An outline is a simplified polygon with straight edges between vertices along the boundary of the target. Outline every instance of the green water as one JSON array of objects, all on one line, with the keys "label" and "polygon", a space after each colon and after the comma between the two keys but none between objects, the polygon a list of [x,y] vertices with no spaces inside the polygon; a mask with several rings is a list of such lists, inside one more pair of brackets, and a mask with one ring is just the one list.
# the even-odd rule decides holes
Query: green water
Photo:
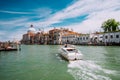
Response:
[{"label": "green water", "polygon": [[74,61],[68,62],[60,57],[59,54],[59,50],[60,46],[58,45],[22,45],[21,47],[21,51],[4,52],[0,52],[0,80],[120,80],[120,47],[116,47],[92,46],[76,46],[82,53],[84,56],[83,60]]}]

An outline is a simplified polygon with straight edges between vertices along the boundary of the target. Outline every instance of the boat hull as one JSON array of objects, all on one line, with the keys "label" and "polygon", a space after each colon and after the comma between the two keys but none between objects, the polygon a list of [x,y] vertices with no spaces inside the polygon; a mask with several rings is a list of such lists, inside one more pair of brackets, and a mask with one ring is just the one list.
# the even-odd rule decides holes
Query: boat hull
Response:
[{"label": "boat hull", "polygon": [[19,49],[0,49],[0,51],[17,51]]},{"label": "boat hull", "polygon": [[61,56],[62,56],[69,61],[78,60],[82,60],[83,58],[84,57],[80,54],[81,55],[71,55],[73,56],[66,55],[62,53],[61,52]]},{"label": "boat hull", "polygon": [[83,59],[83,55],[80,53],[68,53],[63,49],[61,49],[61,53],[60,53],[62,57],[63,57],[69,61],[75,60],[79,60]]}]

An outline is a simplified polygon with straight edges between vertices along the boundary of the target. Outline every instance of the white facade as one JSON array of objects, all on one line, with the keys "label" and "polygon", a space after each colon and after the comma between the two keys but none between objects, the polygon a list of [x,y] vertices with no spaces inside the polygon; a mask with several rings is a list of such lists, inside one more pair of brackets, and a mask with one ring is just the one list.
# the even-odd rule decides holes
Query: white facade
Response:
[{"label": "white facade", "polygon": [[104,43],[103,42],[103,35],[105,34],[101,33],[92,33],[94,34],[90,34],[90,37],[91,43],[96,44]]},{"label": "white facade", "polygon": [[106,43],[120,43],[120,32],[113,32],[109,33],[104,33],[103,37],[104,35],[103,39],[103,42]]},{"label": "white facade", "polygon": [[79,37],[75,34],[70,34],[68,35],[63,35],[62,38],[62,43],[65,44],[65,43],[74,44],[76,43],[76,38]]},{"label": "white facade", "polygon": [[115,35],[115,39],[114,42],[116,43],[120,43],[120,32],[117,32],[113,35]]},{"label": "white facade", "polygon": [[87,34],[83,34],[85,35],[80,35],[80,36],[76,38],[76,44],[88,44],[90,41],[90,36]]},{"label": "white facade", "polygon": [[24,34],[23,37],[23,41],[27,41],[30,40],[30,35],[26,34]]},{"label": "white facade", "polygon": [[35,33],[36,32],[35,28],[31,27],[28,29],[28,32],[34,32]]},{"label": "white facade", "polygon": [[103,44],[101,45],[106,44],[120,44],[120,32],[112,32],[108,33],[97,33],[87,34],[83,34],[78,37],[77,37],[75,41],[76,41],[76,44],[101,44],[99,45]]}]

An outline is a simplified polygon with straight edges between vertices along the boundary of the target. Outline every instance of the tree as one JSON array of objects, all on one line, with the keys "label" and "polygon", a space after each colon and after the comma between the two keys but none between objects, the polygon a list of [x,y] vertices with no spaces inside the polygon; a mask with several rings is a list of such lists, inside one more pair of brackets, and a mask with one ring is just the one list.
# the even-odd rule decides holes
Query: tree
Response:
[{"label": "tree", "polygon": [[118,27],[120,24],[120,22],[118,22],[114,19],[108,19],[107,21],[103,22],[102,26],[100,27],[103,28],[104,32],[108,32],[117,31],[119,30],[119,27]]}]

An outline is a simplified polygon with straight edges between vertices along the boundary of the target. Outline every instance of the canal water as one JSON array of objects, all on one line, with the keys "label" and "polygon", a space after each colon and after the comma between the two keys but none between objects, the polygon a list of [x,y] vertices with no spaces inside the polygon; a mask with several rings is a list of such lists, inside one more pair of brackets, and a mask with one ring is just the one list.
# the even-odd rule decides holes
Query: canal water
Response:
[{"label": "canal water", "polygon": [[82,53],[84,56],[83,60],[71,61],[69,62],[63,59],[59,54],[60,53],[59,51],[60,45],[22,45],[21,47],[21,51],[2,52],[0,52],[0,80],[120,80],[120,47],[104,46],[76,46]]}]

